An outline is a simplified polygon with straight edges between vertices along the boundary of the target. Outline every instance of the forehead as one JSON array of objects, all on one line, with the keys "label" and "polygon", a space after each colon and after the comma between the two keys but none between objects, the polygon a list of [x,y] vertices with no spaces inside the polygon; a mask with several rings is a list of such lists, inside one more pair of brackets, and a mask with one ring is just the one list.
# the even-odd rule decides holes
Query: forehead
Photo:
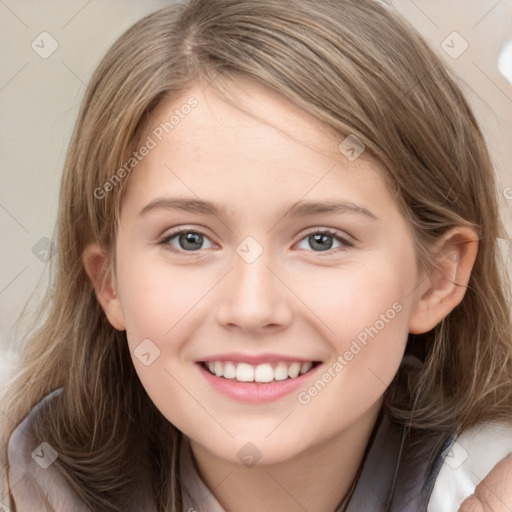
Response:
[{"label": "forehead", "polygon": [[351,162],[338,148],[344,138],[337,135],[324,124],[266,87],[248,82],[245,88],[236,90],[237,100],[249,113],[229,103],[212,87],[202,90],[197,86],[159,104],[152,114],[140,144],[151,140],[151,148],[138,164],[130,176],[126,200],[141,202],[172,192],[189,196],[205,197],[223,203],[243,199],[247,206],[256,204],[264,193],[266,201],[297,201],[307,195],[308,199],[321,198],[334,192],[346,190],[353,200],[365,200],[361,195],[365,188],[371,191],[366,200],[371,200],[377,190],[384,192],[386,187],[381,170],[376,162],[364,154]]}]

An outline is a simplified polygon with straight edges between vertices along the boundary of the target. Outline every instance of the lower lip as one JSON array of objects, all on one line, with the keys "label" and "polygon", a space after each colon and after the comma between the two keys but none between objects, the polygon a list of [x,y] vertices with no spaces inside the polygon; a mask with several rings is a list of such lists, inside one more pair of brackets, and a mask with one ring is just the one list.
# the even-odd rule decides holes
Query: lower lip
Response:
[{"label": "lower lip", "polygon": [[225,395],[235,400],[243,402],[271,402],[291,393],[304,386],[307,380],[315,373],[319,366],[313,368],[304,374],[296,378],[292,379],[288,378],[281,381],[275,381],[268,383],[242,382],[231,380],[216,376],[210,373],[202,364],[197,363],[201,373],[209,384],[216,390]]}]

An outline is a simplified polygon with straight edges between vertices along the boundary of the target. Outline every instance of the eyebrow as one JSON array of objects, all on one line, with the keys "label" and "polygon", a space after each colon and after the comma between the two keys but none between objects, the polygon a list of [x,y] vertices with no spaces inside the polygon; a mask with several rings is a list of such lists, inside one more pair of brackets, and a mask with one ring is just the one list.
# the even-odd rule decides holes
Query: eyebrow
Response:
[{"label": "eyebrow", "polygon": [[[321,202],[300,200],[284,208],[282,216],[303,217],[308,216],[350,212],[362,215],[372,220],[377,221],[378,217],[366,208],[351,202],[335,200],[326,200]],[[176,209],[183,210],[190,213],[195,213],[220,217],[226,216],[226,210],[224,206],[214,202],[196,199],[178,198],[157,198],[142,208],[138,215],[143,215],[151,211],[159,209]]]}]

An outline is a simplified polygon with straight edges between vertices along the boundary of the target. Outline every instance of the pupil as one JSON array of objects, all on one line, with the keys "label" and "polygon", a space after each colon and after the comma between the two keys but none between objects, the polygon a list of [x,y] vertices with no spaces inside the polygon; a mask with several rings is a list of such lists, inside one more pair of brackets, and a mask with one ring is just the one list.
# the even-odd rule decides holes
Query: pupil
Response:
[{"label": "pupil", "polygon": [[[202,235],[198,233],[185,233],[187,234],[182,234],[180,237],[180,244],[181,244],[183,248],[189,248],[195,249],[200,248],[200,247],[202,243]],[[191,247],[186,245],[189,244],[189,243],[199,245],[199,247]],[[184,242],[183,244],[181,243]]]},{"label": "pupil", "polygon": [[[317,243],[318,245],[317,247],[321,250],[329,250],[332,246],[332,239],[331,235],[322,233],[318,233],[311,236],[310,237],[310,241],[313,240],[313,242],[311,245],[313,248]],[[330,240],[330,243],[325,243],[326,239]]]},{"label": "pupil", "polygon": [[[318,233],[310,236],[309,238],[311,246],[320,249],[321,251],[328,250],[332,247],[332,236],[328,234],[322,233]],[[203,236],[198,233],[188,233],[180,235],[180,243],[183,248],[199,248],[202,244],[202,240]],[[192,247],[186,245],[188,244],[197,245]]]}]

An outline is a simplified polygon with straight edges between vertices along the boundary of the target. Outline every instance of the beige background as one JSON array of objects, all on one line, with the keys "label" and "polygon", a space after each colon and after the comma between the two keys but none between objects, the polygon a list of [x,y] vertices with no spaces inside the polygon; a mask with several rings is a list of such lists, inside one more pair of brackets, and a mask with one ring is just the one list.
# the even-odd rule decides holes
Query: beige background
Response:
[{"label": "beige background", "polygon": [[[85,85],[105,51],[126,28],[145,14],[169,2],[161,0],[118,0],[46,1],[0,0],[0,148],[1,152],[0,231],[2,247],[0,265],[0,385],[7,377],[16,360],[17,347],[13,322],[37,283],[42,291],[45,276],[44,248],[53,233],[57,206],[59,181],[66,149]],[[502,214],[510,233],[512,222],[512,0],[386,0],[413,24],[456,71],[484,128],[500,181]],[[510,244],[504,242],[504,249],[512,271]],[[52,44],[59,47],[45,59],[39,55],[52,49]],[[508,58],[503,51],[507,39],[509,43]],[[501,70],[508,76],[508,81],[498,68],[501,53]],[[463,53],[454,58],[465,46],[470,45]],[[448,46],[452,57],[443,48]]]}]

